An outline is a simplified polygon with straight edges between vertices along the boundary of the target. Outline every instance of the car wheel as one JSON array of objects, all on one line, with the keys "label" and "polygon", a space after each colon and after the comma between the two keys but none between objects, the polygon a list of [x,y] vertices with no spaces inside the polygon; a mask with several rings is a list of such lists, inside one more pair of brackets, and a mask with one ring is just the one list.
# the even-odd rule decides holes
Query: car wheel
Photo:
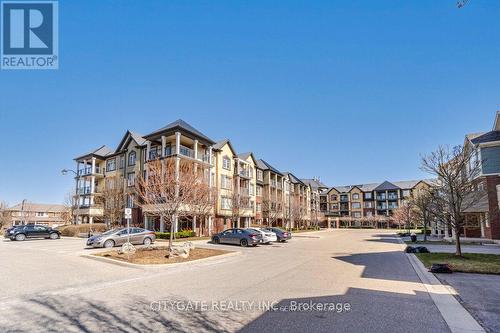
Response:
[{"label": "car wheel", "polygon": [[247,247],[248,245],[248,241],[246,239],[242,239],[240,242],[240,245],[244,247]]},{"label": "car wheel", "polygon": [[216,244],[220,244],[220,239],[217,237],[216,236],[213,240],[214,243]]},{"label": "car wheel", "polygon": [[111,248],[115,246],[115,242],[112,240],[107,240],[103,245],[104,248]]},{"label": "car wheel", "polygon": [[151,245],[152,241],[151,238],[147,237],[143,240],[143,244],[146,246],[147,246]]},{"label": "car wheel", "polygon": [[15,236],[15,240],[18,241],[24,241],[26,239],[26,235],[24,234],[19,234]]},{"label": "car wheel", "polygon": [[60,238],[59,234],[55,233],[51,233],[50,235],[50,239],[55,240],[55,239],[59,239]]}]

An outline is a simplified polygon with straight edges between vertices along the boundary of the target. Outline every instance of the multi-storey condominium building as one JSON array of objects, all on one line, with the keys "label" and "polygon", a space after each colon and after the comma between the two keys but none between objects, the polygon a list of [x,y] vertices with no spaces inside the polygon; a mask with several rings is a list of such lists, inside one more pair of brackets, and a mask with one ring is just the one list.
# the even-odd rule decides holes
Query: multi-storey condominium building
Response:
[{"label": "multi-storey condominium building", "polygon": [[381,183],[364,184],[345,186],[336,186],[331,188],[321,196],[320,203],[320,209],[325,216],[329,224],[337,227],[346,226],[371,226],[386,227],[392,222],[390,218],[395,210],[417,190],[421,188],[430,186],[429,181],[419,180],[414,181],[405,181],[393,182],[385,181]]},{"label": "multi-storey condominium building", "polygon": [[192,161],[203,170],[208,183],[215,191],[216,198],[211,216],[202,220],[188,214],[174,219],[174,230],[192,229],[199,235],[206,235],[233,227],[247,227],[253,225],[269,225],[293,228],[315,225],[328,227],[359,226],[362,221],[373,216],[390,217],[395,209],[419,186],[429,186],[423,181],[399,182],[328,187],[317,179],[301,179],[290,172],[282,172],[263,159],[256,159],[252,153],[238,153],[229,140],[215,141],[182,120],[177,120],[145,136],[127,130],[115,150],[102,146],[75,159],[77,165],[75,201],[77,205],[75,212],[76,223],[105,222],[110,219],[107,215],[104,195],[111,179],[119,179],[123,184],[127,207],[133,208],[132,223],[159,231],[165,231],[167,222],[156,216],[154,208],[138,204],[135,184],[137,175],[146,176],[148,162],[160,159],[171,159],[175,161]]},{"label": "multi-storey condominium building", "polygon": [[[480,171],[475,180],[476,186],[476,190],[485,192],[479,201],[473,207],[469,207],[465,210],[467,221],[467,226],[462,229],[462,236],[471,237],[477,237],[493,239],[500,239],[500,166],[500,111],[497,111],[492,130],[491,131],[471,134],[467,134],[465,138],[464,146],[474,150],[475,152],[475,159],[474,163],[479,163],[480,167]],[[452,228],[446,228],[445,233],[447,236],[451,236]]]}]

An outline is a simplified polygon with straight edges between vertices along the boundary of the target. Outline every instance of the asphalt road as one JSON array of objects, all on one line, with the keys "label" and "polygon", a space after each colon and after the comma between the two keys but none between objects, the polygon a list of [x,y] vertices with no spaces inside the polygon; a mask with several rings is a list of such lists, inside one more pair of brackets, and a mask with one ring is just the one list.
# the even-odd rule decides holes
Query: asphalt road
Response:
[{"label": "asphalt road", "polygon": [[355,332],[450,332],[405,255],[401,251],[403,247],[390,233],[374,230],[336,230],[303,234],[287,243],[247,248],[224,246],[219,247],[243,253],[215,261],[152,270],[138,269],[114,265],[80,257],[81,253],[89,253],[96,250],[83,250],[84,241],[76,239],[44,240],[20,242],[0,241],[0,284],[2,288],[0,299],[0,332],[142,332],[146,331],[171,332]]}]

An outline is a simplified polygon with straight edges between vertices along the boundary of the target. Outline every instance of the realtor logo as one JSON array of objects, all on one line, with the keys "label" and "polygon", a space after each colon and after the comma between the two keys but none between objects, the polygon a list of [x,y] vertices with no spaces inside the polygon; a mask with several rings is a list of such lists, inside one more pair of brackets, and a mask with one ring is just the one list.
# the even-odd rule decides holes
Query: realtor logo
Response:
[{"label": "realtor logo", "polygon": [[58,69],[58,3],[53,1],[1,1],[1,28],[2,32],[1,53],[1,69]]}]

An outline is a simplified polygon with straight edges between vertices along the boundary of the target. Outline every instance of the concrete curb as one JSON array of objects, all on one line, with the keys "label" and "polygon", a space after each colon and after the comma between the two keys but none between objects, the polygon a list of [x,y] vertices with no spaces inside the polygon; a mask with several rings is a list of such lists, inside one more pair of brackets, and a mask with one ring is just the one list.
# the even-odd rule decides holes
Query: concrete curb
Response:
[{"label": "concrete curb", "polygon": [[228,253],[194,260],[184,262],[168,264],[155,264],[145,265],[130,263],[118,260],[90,254],[86,254],[80,255],[81,257],[119,266],[132,268],[145,270],[152,269],[165,269],[173,267],[189,265],[210,261],[216,261],[243,254],[241,251],[236,251]]},{"label": "concrete curb", "polygon": [[450,329],[452,333],[473,333],[486,332],[472,316],[458,301],[453,295],[457,293],[451,287],[443,285],[441,283],[433,274],[429,272],[418,258],[413,254],[406,254],[407,257],[423,284]]}]

